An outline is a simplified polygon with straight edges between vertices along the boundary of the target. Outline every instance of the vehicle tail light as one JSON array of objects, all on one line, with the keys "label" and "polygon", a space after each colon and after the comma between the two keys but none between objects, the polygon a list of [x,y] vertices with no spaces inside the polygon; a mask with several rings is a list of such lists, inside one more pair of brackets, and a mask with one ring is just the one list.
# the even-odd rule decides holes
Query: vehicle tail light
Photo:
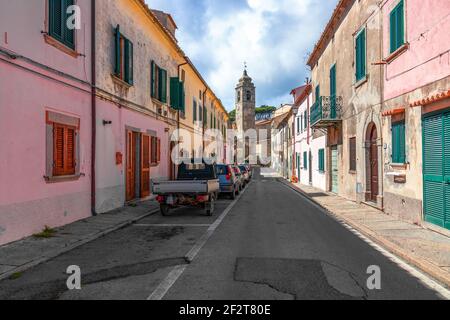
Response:
[{"label": "vehicle tail light", "polygon": [[163,203],[165,202],[165,197],[163,196],[157,196],[156,200],[158,201],[156,202]]},{"label": "vehicle tail light", "polygon": [[226,180],[229,181],[231,180],[232,173],[231,172],[230,167],[227,167],[227,171]]},{"label": "vehicle tail light", "polygon": [[196,197],[196,201],[199,202],[207,202],[209,200],[209,196],[207,195],[200,195]]}]

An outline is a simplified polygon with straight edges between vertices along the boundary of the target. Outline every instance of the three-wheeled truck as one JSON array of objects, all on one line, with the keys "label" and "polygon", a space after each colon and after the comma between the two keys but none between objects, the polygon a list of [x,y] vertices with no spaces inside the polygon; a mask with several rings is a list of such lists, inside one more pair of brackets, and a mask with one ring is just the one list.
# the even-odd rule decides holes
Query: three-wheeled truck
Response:
[{"label": "three-wheeled truck", "polygon": [[198,207],[205,210],[206,215],[210,216],[214,213],[215,205],[220,189],[219,180],[216,175],[215,165],[203,163],[197,164],[184,163],[179,166],[177,180],[173,181],[161,181],[153,182],[152,187],[153,194],[157,195],[157,200],[160,204],[160,211],[163,216],[168,215],[171,209],[173,209],[184,206]]}]

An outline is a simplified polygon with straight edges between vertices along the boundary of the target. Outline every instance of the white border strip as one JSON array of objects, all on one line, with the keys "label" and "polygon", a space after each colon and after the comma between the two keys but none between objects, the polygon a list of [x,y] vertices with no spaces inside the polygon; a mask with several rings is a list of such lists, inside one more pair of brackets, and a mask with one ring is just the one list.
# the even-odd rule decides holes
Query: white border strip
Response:
[{"label": "white border strip", "polygon": [[[244,191],[231,203],[229,205],[214,223],[210,225],[208,230],[199,240],[194,246],[187,254],[185,258],[186,258],[189,263],[193,261],[203,247],[213,234],[236,204],[252,184],[251,182]],[[173,268],[168,275],[159,285],[154,291],[146,300],[162,300],[167,293],[170,289],[184,272],[188,265],[180,265]]]}]

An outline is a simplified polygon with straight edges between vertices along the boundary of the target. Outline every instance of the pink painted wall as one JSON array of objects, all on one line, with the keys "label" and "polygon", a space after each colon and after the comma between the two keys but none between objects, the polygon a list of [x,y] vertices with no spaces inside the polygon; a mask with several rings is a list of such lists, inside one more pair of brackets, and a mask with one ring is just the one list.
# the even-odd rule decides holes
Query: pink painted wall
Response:
[{"label": "pink painted wall", "polygon": [[[59,75],[22,58],[13,60],[0,54],[0,135],[0,150],[3,150],[0,160],[0,245],[14,241],[40,231],[47,225],[51,227],[61,226],[90,216],[91,152],[91,109],[89,85]],[[82,9],[82,29],[76,32],[77,50],[87,56],[75,58],[45,43],[41,30],[45,30],[46,10],[46,1],[15,0],[2,3],[0,14],[0,49],[6,49],[33,61],[58,70],[84,81],[90,81],[90,51],[84,44],[90,44],[90,0],[77,0]],[[85,176],[76,181],[49,184],[45,181],[46,169],[46,110],[48,110],[80,118],[80,161],[81,171]]]},{"label": "pink painted wall", "polygon": [[[405,30],[406,40],[410,45],[409,49],[392,62],[386,66],[385,85],[385,99],[388,100],[433,82],[441,79],[450,75],[450,0],[404,0],[406,16],[406,26]],[[398,4],[398,0],[389,0],[384,3],[383,10],[383,36],[384,58],[389,57],[390,43],[390,36],[389,15],[392,9]]]},{"label": "pink painted wall", "polygon": [[[161,161],[159,166],[151,168],[151,179],[169,179],[169,133],[164,130],[170,126],[166,123],[139,112],[122,107],[121,109],[116,105],[110,102],[98,99],[97,106],[97,139],[96,160],[97,212],[102,213],[123,206],[125,202],[126,146],[126,131],[127,127],[139,130],[140,132],[145,133],[149,130],[154,131],[161,140]],[[123,155],[123,165],[116,165],[116,152],[121,152]],[[103,120],[112,121],[110,125],[103,125]]]}]

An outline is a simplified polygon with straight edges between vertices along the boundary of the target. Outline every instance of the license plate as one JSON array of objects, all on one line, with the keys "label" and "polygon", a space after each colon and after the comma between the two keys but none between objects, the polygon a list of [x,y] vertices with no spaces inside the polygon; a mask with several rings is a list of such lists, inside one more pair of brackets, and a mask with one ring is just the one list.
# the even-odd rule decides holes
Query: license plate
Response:
[{"label": "license plate", "polygon": [[169,196],[167,199],[167,204],[172,205],[175,203],[175,200],[173,196]]}]

